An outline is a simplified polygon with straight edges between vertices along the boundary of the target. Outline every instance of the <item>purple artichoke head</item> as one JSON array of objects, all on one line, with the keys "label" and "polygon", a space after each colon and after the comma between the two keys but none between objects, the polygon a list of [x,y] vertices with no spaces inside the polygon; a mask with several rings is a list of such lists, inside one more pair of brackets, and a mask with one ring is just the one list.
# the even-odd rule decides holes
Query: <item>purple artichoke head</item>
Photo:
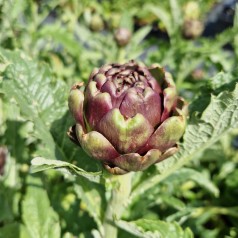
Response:
[{"label": "purple artichoke head", "polygon": [[81,84],[77,84],[72,87],[69,97],[69,108],[76,122],[75,126],[71,127],[68,133],[71,139],[78,143],[91,157],[101,161],[109,172],[116,174],[122,174],[132,171],[139,171],[144,170],[153,164],[161,161],[175,153],[178,149],[177,143],[184,133],[186,121],[187,109],[187,105],[183,99],[177,96],[175,84],[170,74],[164,71],[164,69],[157,65],[148,68],[133,61],[123,64],[109,64],[93,71],[83,93]]}]

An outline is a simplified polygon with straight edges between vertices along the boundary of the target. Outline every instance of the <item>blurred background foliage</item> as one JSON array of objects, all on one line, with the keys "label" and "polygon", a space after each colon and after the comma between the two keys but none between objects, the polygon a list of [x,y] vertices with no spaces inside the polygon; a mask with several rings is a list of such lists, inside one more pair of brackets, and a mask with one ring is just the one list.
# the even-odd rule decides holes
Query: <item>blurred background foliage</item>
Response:
[{"label": "blurred background foliage", "polygon": [[[148,65],[159,63],[173,75],[180,93],[190,102],[197,100],[196,111],[208,100],[211,93],[217,94],[223,90],[222,85],[231,85],[233,81],[237,81],[238,39],[238,18],[235,14],[236,0],[200,0],[196,1],[180,0],[161,1],[153,0],[110,0],[0,0],[0,47],[9,50],[20,50],[25,53],[14,76],[21,78],[21,72],[28,72],[32,90],[42,92],[36,100],[40,105],[34,108],[34,118],[40,118],[38,124],[46,124],[46,128],[38,127],[30,121],[31,114],[23,113],[17,102],[0,87],[0,238],[23,237],[56,237],[98,237],[96,230],[100,225],[100,217],[105,209],[106,199],[103,186],[91,184],[87,181],[75,184],[75,178],[63,175],[55,171],[48,171],[36,176],[29,175],[30,160],[36,155],[44,155],[74,163],[87,171],[99,171],[100,165],[93,161],[68,141],[65,135],[68,125],[72,124],[66,108],[67,94],[70,87],[74,82],[82,81],[86,82],[92,69],[107,63],[136,59]],[[183,228],[189,227],[195,237],[238,237],[238,130],[232,130],[211,147],[198,155],[186,166],[164,179],[160,184],[133,200],[123,218],[128,221],[145,218],[177,223]],[[122,28],[128,31],[128,41],[121,46],[116,37],[117,30]],[[134,184],[135,189],[142,180],[156,171],[153,167],[135,177]],[[224,79],[218,77],[215,81],[210,80],[221,71],[230,75]],[[0,73],[4,71],[8,64],[1,58]],[[121,229],[118,237],[134,237]],[[26,65],[26,55],[38,62]],[[94,202],[100,205],[99,211],[94,210]],[[14,54],[5,51],[9,58],[14,59]],[[47,126],[49,126],[52,139],[47,133]],[[50,97],[52,90],[56,98]],[[42,97],[48,98],[45,103]],[[193,103],[190,109],[193,113]]]}]

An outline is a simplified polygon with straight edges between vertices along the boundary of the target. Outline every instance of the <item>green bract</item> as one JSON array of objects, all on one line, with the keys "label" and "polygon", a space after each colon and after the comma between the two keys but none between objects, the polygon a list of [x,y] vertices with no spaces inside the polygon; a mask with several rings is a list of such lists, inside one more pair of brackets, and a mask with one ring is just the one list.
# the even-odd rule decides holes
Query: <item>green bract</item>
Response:
[{"label": "green bract", "polygon": [[109,64],[97,69],[92,72],[88,83],[83,92],[81,90],[82,83],[74,85],[71,90],[69,98],[69,108],[76,122],[75,126],[71,127],[68,133],[71,139],[76,142],[92,157],[101,161],[107,170],[114,174],[122,174],[132,171],[138,171],[146,169],[151,165],[161,161],[175,153],[178,149],[177,143],[184,133],[186,121],[187,109],[187,105],[183,99],[177,96],[176,88],[173,80],[170,74],[164,71],[164,69],[157,65],[148,68],[133,61],[123,64]]}]

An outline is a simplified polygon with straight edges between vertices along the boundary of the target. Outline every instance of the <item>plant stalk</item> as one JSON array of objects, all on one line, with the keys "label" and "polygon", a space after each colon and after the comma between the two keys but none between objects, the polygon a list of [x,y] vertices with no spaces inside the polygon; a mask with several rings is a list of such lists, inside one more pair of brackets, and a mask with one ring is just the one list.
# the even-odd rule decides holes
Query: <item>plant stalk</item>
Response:
[{"label": "plant stalk", "polygon": [[125,63],[126,53],[125,48],[123,47],[118,47],[117,58],[117,62],[122,64]]},{"label": "plant stalk", "polygon": [[121,175],[115,175],[111,177],[111,183],[114,184],[114,185],[111,191],[111,198],[107,207],[107,208],[104,221],[104,238],[117,238],[117,231],[118,233],[117,227],[113,224],[115,220],[119,220],[121,217],[125,209],[128,204],[128,201],[131,190],[131,183],[132,173],[127,173],[129,174]]}]

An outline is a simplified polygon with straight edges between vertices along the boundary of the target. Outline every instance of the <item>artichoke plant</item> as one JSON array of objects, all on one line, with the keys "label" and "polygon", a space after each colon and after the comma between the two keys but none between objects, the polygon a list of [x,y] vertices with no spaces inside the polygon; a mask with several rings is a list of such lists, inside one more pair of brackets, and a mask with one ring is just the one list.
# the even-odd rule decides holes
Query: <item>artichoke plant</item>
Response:
[{"label": "artichoke plant", "polygon": [[85,88],[79,83],[74,85],[70,91],[69,100],[69,108],[76,122],[74,126],[69,129],[68,134],[71,139],[82,147],[88,155],[95,159],[100,160],[108,171],[114,174],[122,174],[132,171],[139,171],[144,170],[153,164],[163,160],[175,153],[178,149],[177,143],[184,133],[186,122],[187,108],[187,104],[182,98],[177,96],[175,84],[170,74],[158,65],[154,65],[148,68],[145,66],[134,61],[130,61],[125,64],[107,64],[98,69],[94,69]]}]

